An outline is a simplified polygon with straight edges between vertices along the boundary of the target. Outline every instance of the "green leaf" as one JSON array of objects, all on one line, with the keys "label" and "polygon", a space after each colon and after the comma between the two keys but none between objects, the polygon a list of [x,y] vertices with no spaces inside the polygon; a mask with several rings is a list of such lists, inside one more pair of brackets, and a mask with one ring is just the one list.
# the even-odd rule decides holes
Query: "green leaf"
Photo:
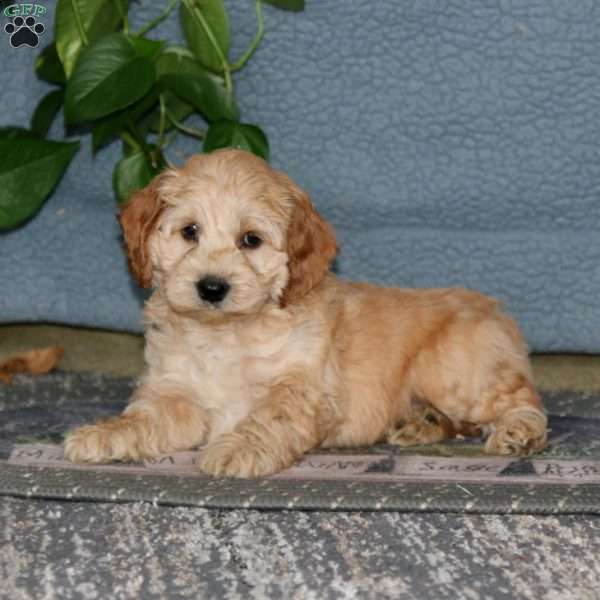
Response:
[{"label": "green leaf", "polygon": [[[177,121],[181,123],[190,115],[194,112],[194,107],[190,104],[182,100],[172,93],[166,90],[163,95],[165,106],[167,110]],[[148,125],[150,130],[155,133],[158,133],[160,128],[160,108],[157,108],[152,114]],[[174,127],[170,120],[166,117],[165,126],[165,131],[169,131]]]},{"label": "green leaf", "polygon": [[276,7],[282,9],[295,12],[303,11],[305,7],[305,3],[304,0],[263,0],[263,1]]},{"label": "green leaf", "polygon": [[123,110],[104,118],[96,123],[92,130],[92,149],[94,153],[113,139],[122,131],[126,129],[129,120],[135,123],[157,103],[158,99],[158,93],[155,89],[151,89],[151,91],[143,98],[133,105]]},{"label": "green leaf", "polygon": [[47,197],[60,180],[73,157],[79,148],[79,142],[56,142],[28,137],[20,137],[16,139],[0,141],[0,156],[4,157],[0,164],[0,230],[7,230],[16,227],[34,215],[41,207]]},{"label": "green leaf", "polygon": [[31,119],[31,130],[40,136],[45,137],[55,118],[62,106],[64,101],[64,89],[59,89],[50,92],[40,101]]},{"label": "green leaf", "polygon": [[258,127],[254,125],[230,121],[219,121],[211,125],[208,130],[203,147],[204,152],[209,152],[221,148],[230,147],[237,148],[249,151],[267,160],[269,157],[269,146],[268,141],[263,131]]},{"label": "green leaf", "polygon": [[104,37],[94,45],[87,48],[82,52],[75,69],[67,84],[65,102],[65,115],[67,122],[72,123],[97,119],[129,106],[146,94],[155,82],[156,72],[154,64],[148,58],[139,56],[131,39],[121,33],[114,33]]},{"label": "green leaf", "polygon": [[[228,15],[222,0],[192,0],[191,4],[194,4],[193,13],[183,1],[180,6],[180,19],[183,32],[188,45],[196,57],[206,68],[219,73],[223,71],[223,58],[227,60],[229,52],[229,44],[230,36]],[[212,34],[214,41],[220,50],[220,56],[202,23],[202,19]]]},{"label": "green leaf", "polygon": [[233,93],[227,90],[222,77],[211,73],[198,64],[185,49],[176,47],[167,49],[159,58],[157,62],[157,70],[159,77],[159,85],[163,90],[173,92],[183,100],[190,103],[205,116],[208,121],[215,121],[224,119],[237,120],[239,114]]},{"label": "green leaf", "polygon": [[36,139],[39,139],[39,136],[30,130],[19,127],[13,126],[7,126],[5,127],[0,127],[0,141],[5,140],[13,140],[18,138],[25,137]]},{"label": "green leaf", "polygon": [[119,113],[113,118],[111,117],[98,123],[92,130],[92,151],[94,155],[103,147],[119,136],[121,132],[126,130],[127,126],[127,121],[125,113]]},{"label": "green leaf", "polygon": [[156,64],[157,74],[159,78],[163,75],[172,74],[184,70],[187,63],[196,63],[195,58],[191,51],[183,46],[178,46],[174,45],[166,48],[159,57]]},{"label": "green leaf", "polygon": [[143,37],[132,35],[130,38],[138,56],[147,58],[152,61],[156,60],[165,46],[165,42],[158,40],[151,40]]},{"label": "green leaf", "polygon": [[98,122],[92,129],[92,151],[94,154],[101,148],[114,139],[126,126],[126,120],[124,112],[116,115],[107,117]]},{"label": "green leaf", "polygon": [[[114,0],[58,0],[56,8],[54,29],[56,44],[56,49],[64,68],[67,77],[71,76],[80,52],[84,46],[80,34],[73,6],[77,6],[83,28],[89,44],[93,44],[103,36],[114,31],[117,27],[121,19],[118,7]],[[122,0],[126,10],[128,5],[128,0]]]},{"label": "green leaf", "polygon": [[143,151],[136,151],[118,161],[113,172],[113,187],[119,203],[126,202],[134,191],[144,188],[154,177],[158,173],[158,169],[154,168],[146,155]]},{"label": "green leaf", "polygon": [[50,83],[53,83],[61,85],[65,83],[66,78],[63,66],[56,51],[56,45],[53,43],[43,49],[36,59],[35,66],[35,70],[39,78]]}]

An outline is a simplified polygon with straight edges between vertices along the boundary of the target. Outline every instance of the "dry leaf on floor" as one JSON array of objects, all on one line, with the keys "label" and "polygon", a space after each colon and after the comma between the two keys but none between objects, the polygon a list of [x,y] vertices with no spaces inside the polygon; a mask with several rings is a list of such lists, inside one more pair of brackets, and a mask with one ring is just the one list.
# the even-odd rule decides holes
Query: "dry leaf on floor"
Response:
[{"label": "dry leaf on floor", "polygon": [[53,346],[21,352],[17,354],[0,364],[0,381],[6,384],[11,384],[13,374],[24,373],[35,375],[45,374],[53,370],[57,365],[64,353],[63,347]]}]

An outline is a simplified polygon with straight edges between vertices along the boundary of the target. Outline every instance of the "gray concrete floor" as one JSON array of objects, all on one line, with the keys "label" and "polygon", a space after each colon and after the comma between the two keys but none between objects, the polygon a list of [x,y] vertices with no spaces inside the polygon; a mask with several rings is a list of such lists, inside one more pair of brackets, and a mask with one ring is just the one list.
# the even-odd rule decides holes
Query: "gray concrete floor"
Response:
[{"label": "gray concrete floor", "polygon": [[0,597],[10,599],[129,599],[158,600],[180,598],[255,598],[315,599],[392,598],[403,600],[434,600],[457,599],[480,600],[597,600],[600,577],[600,521],[565,515],[548,517],[438,514],[221,511],[192,508],[166,508],[143,504],[117,504],[69,503],[6,499],[0,502],[0,564]]}]

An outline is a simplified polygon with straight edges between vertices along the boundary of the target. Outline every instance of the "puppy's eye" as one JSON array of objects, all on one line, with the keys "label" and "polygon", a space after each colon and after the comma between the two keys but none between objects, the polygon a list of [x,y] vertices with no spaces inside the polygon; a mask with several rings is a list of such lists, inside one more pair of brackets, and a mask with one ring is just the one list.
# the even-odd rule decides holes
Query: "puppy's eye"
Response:
[{"label": "puppy's eye", "polygon": [[263,241],[258,235],[251,231],[244,234],[240,240],[240,247],[244,248],[253,249],[257,248],[261,245]]},{"label": "puppy's eye", "polygon": [[184,239],[188,241],[197,241],[199,234],[199,226],[196,224],[191,224],[186,226],[181,229],[181,234]]}]

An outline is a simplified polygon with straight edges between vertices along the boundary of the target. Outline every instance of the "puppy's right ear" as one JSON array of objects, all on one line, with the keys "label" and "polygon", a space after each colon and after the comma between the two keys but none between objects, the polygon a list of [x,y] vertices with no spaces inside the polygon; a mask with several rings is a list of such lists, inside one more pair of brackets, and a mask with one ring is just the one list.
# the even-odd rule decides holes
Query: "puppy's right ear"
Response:
[{"label": "puppy's right ear", "polygon": [[143,288],[149,288],[152,284],[152,267],[148,244],[149,237],[156,227],[159,218],[165,207],[164,203],[160,200],[158,192],[158,185],[162,176],[158,176],[145,188],[134,193],[120,211],[118,218],[122,228],[131,272],[138,283]]}]

